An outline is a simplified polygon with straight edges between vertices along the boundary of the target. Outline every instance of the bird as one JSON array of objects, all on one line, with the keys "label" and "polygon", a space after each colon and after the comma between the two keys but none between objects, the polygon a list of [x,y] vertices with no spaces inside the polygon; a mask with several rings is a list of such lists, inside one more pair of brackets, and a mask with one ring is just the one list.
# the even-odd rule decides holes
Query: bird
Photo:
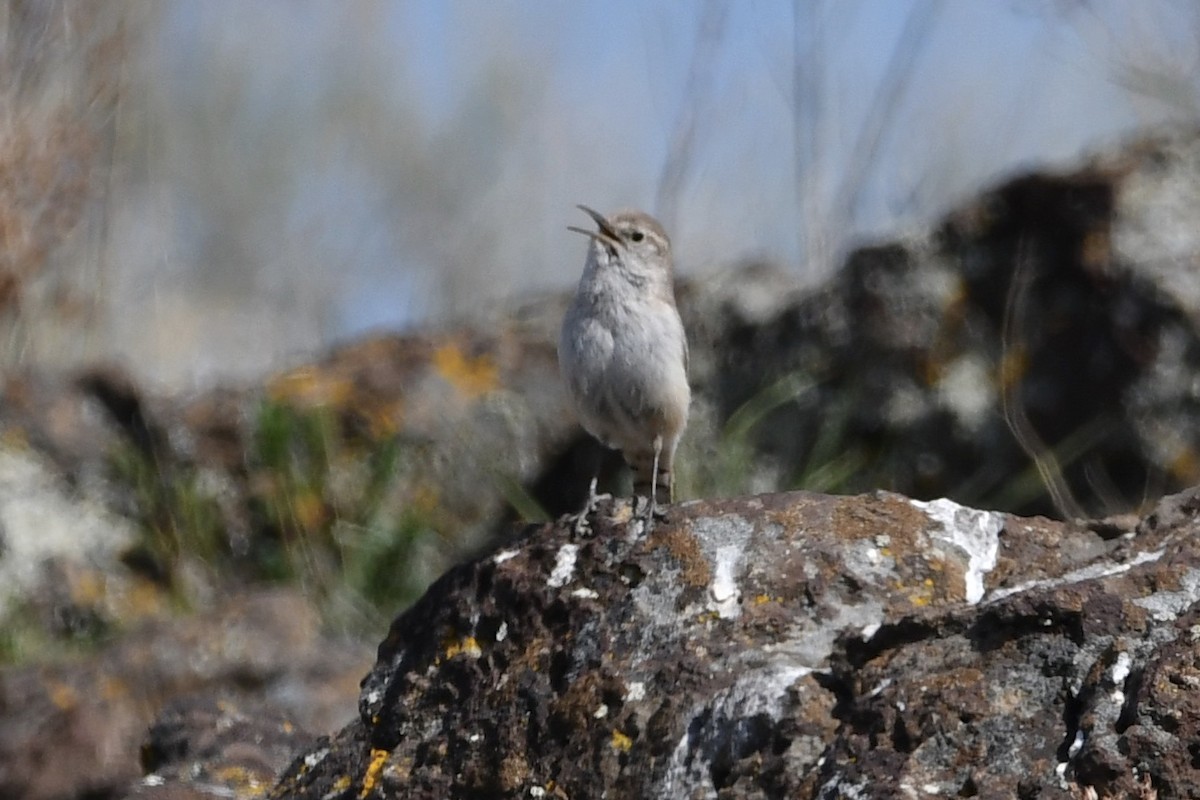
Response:
[{"label": "bird", "polygon": [[[606,217],[587,206],[578,205],[596,224],[596,230],[568,225],[568,229],[590,238],[583,274],[562,323],[558,346],[559,369],[583,428],[607,447],[619,450],[634,473],[634,494],[649,496],[647,519],[653,520],[660,502],[674,502],[674,455],[688,421],[691,393],[687,375],[689,355],[686,335],[675,301],[671,242],[661,224],[649,214],[635,210],[621,210]],[[593,476],[581,520],[595,507],[597,478]]]}]

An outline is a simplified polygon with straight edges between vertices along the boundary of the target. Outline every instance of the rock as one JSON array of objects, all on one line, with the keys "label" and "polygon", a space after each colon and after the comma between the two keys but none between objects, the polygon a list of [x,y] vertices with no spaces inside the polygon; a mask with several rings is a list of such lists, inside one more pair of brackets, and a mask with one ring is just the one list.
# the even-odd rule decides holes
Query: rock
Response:
[{"label": "rock", "polygon": [[261,797],[294,753],[311,738],[288,718],[279,715],[276,709],[253,703],[244,706],[232,700],[185,699],[166,709],[153,724],[141,749],[142,766],[148,773],[126,793],[125,798],[147,800],[213,800],[231,798],[242,800]]},{"label": "rock", "polygon": [[332,730],[347,719],[366,654],[349,642],[332,641],[318,634],[318,618],[306,600],[292,590],[259,591],[229,600],[215,611],[194,616],[147,621],[85,661],[0,668],[0,796],[34,800],[108,796],[139,776],[139,751],[147,728],[160,709],[181,698],[222,699],[233,708],[249,703],[296,721],[295,725],[315,731]]},{"label": "rock", "polygon": [[[681,304],[692,339],[698,395],[718,425],[748,438],[753,455],[735,491],[766,484],[853,492],[882,487],[924,499],[942,496],[1019,513],[1081,518],[1135,510],[1144,500],[1200,483],[1200,396],[1193,376],[1200,370],[1200,296],[1193,276],[1200,256],[1200,229],[1193,225],[1200,174],[1200,135],[1190,130],[1143,139],[1100,155],[1076,169],[1021,175],[981,193],[926,230],[860,248],[827,283],[802,293],[748,273],[744,292],[758,298],[773,283],[775,303],[741,303],[695,291]],[[708,479],[704,497],[723,487]],[[703,448],[680,465],[702,461]]]},{"label": "rock", "polygon": [[1200,500],[1200,491],[1165,499],[1129,533],[1112,536],[1067,523],[971,509],[946,500],[918,502],[890,493],[845,498],[799,493],[681,504],[648,533],[625,503],[607,503],[582,537],[569,522],[527,528],[521,537],[444,575],[413,608],[395,620],[362,687],[358,719],[296,758],[270,795],[277,798],[526,797],[600,798],[1071,797],[1200,797],[1200,772],[1190,751],[1200,719],[1192,693],[1200,577]]}]

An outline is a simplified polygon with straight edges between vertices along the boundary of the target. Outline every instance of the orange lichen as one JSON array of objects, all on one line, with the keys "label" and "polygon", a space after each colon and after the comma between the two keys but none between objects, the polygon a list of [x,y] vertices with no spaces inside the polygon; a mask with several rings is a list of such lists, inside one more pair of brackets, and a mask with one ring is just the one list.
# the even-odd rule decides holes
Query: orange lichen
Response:
[{"label": "orange lichen", "polygon": [[432,359],[434,370],[468,398],[473,399],[499,387],[499,371],[492,359],[486,355],[472,358],[465,355],[457,344],[452,343],[441,346],[434,351]]}]

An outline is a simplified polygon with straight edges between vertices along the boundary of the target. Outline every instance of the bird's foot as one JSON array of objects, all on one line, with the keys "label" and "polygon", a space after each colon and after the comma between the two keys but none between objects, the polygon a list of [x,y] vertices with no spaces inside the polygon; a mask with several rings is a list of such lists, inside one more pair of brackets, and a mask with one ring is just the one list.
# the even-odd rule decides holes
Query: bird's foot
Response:
[{"label": "bird's foot", "polygon": [[612,495],[596,493],[597,481],[594,477],[590,484],[588,496],[583,508],[573,517],[573,531],[576,536],[584,537],[591,535],[591,527],[589,519],[601,499],[610,499]]}]

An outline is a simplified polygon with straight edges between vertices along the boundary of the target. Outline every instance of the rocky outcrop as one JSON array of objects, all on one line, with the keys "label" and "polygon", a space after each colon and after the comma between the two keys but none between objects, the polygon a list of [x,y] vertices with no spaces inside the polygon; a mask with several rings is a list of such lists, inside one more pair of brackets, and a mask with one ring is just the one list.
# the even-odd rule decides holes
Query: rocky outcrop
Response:
[{"label": "rocky outcrop", "polygon": [[361,690],[358,719],[297,757],[271,795],[277,798],[801,798],[950,797],[1199,797],[1196,637],[1200,627],[1200,492],[1166,498],[1133,528],[1120,519],[1087,527],[966,508],[950,501],[918,502],[888,492],[849,498],[796,493],[676,505],[649,530],[624,502],[606,503],[581,535],[568,522],[531,528],[487,556],[448,572],[415,606],[395,621]]}]

